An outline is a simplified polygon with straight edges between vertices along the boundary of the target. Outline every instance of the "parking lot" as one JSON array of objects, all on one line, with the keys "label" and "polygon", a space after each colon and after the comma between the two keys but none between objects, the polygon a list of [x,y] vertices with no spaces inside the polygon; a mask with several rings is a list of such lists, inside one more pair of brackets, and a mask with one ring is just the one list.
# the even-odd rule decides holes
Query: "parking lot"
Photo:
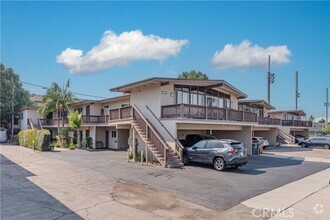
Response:
[{"label": "parking lot", "polygon": [[[69,166],[72,173],[76,170],[83,174],[96,175],[112,187],[115,187],[119,180],[140,184],[174,194],[180,199],[192,203],[220,212],[240,204],[241,202],[258,195],[325,169],[329,167],[330,163],[321,159],[328,159],[330,151],[320,150],[316,150],[312,155],[315,160],[306,160],[301,154],[309,152],[307,150],[295,148],[271,149],[266,150],[264,155],[258,156],[251,156],[247,165],[238,169],[228,169],[223,172],[214,171],[211,166],[193,164],[182,169],[165,169],[161,167],[156,167],[144,165],[137,163],[128,163],[126,157],[126,152],[118,151],[107,151],[63,150],[60,152],[36,152],[16,146],[2,146],[2,154],[7,157],[2,159],[2,173],[6,171],[6,165],[14,162],[19,170],[31,166],[33,168],[35,162],[29,158],[34,156],[42,158],[42,161],[36,162],[48,167],[50,173],[61,172],[61,167],[56,167],[55,161],[60,161]],[[21,178],[16,179],[12,176],[3,175],[1,180],[3,200],[25,200],[19,197],[24,195],[11,196],[13,192],[7,193],[11,190],[9,181],[21,181]],[[2,206],[2,215],[13,214],[10,210],[15,210],[15,206],[23,206],[22,202],[18,203],[12,201],[4,204],[10,204],[10,208]],[[102,183],[94,183],[96,189],[101,188]],[[298,157],[292,157],[294,151],[298,152]],[[59,208],[66,209],[65,207],[61,207],[61,200],[59,200]],[[18,153],[25,154],[25,157],[17,156]],[[47,164],[48,159],[53,161],[51,165]],[[282,156],[288,152],[292,156]],[[36,196],[43,196],[43,193],[37,193]],[[48,198],[44,195],[43,200]],[[46,177],[44,181],[49,181]],[[310,152],[314,152],[313,148]]]}]

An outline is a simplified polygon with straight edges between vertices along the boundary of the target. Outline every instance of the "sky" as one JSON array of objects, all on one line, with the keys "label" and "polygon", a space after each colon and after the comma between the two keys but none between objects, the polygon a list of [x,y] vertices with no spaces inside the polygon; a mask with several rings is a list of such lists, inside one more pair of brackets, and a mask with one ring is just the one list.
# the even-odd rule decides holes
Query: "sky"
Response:
[{"label": "sky", "polygon": [[[67,79],[71,79],[71,91],[104,97],[116,96],[121,94],[108,92],[110,88],[151,77],[176,77],[184,71],[197,70],[206,73],[210,79],[224,79],[247,94],[249,99],[267,99],[267,56],[271,54],[271,72],[275,74],[275,82],[271,86],[271,103],[278,110],[295,109],[295,72],[299,71],[299,93],[298,108],[317,118],[325,117],[325,89],[330,86],[330,2],[117,2],[97,1],[23,2],[1,1],[1,62],[7,67],[13,68],[23,81],[39,85],[48,86],[53,82],[64,83]],[[24,88],[35,94],[46,93],[41,88],[24,84]],[[91,97],[77,96],[86,99]]]}]

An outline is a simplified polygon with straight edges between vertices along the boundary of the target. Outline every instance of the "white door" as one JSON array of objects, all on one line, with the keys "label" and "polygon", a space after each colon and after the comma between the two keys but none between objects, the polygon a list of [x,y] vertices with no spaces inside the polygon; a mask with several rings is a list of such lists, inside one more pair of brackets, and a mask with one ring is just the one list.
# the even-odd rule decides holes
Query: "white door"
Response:
[{"label": "white door", "polygon": [[110,148],[114,149],[118,149],[117,142],[118,144],[118,135],[116,130],[110,130]]}]

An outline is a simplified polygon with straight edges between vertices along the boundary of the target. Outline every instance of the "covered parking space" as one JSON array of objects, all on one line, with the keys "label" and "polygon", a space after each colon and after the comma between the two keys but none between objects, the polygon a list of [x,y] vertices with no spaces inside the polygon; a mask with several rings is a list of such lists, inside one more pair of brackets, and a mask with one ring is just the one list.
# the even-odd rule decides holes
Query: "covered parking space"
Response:
[{"label": "covered parking space", "polygon": [[305,137],[305,138],[309,138],[309,128],[299,127],[291,127],[290,130],[290,134],[294,136],[299,135],[301,135]]},{"label": "covered parking space", "polygon": [[187,134],[209,134],[214,136],[219,139],[232,139],[237,140],[242,142],[247,149],[250,156],[252,153],[252,126],[248,125],[224,124],[211,124],[191,123],[177,123],[177,139],[184,139]]},{"label": "covered parking space", "polygon": [[253,126],[252,129],[252,136],[255,137],[263,137],[267,140],[268,140],[270,146],[276,146],[277,144],[277,127],[265,126]]}]

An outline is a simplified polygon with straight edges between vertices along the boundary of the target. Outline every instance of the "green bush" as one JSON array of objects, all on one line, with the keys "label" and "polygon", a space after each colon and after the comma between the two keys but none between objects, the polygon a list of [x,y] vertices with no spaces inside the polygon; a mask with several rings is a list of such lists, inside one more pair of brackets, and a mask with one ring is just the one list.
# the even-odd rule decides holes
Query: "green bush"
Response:
[{"label": "green bush", "polygon": [[87,148],[91,148],[92,146],[92,138],[90,137],[85,137],[83,141],[84,142],[83,146],[85,146]]},{"label": "green bush", "polygon": [[40,151],[50,151],[51,149],[51,135],[49,130],[38,130],[37,132],[36,139],[35,148]]},{"label": "green bush", "polygon": [[[136,156],[136,160],[137,162],[141,162],[142,157],[141,153],[137,153]],[[146,162],[146,158],[144,153],[143,158],[143,162]]]},{"label": "green bush", "polygon": [[51,136],[49,131],[47,130],[41,130],[33,129],[35,130],[29,129],[28,130],[24,130],[19,132],[18,137],[18,141],[20,146],[28,147],[34,149],[41,150],[39,151],[44,151],[51,150],[50,144],[51,140]]}]

